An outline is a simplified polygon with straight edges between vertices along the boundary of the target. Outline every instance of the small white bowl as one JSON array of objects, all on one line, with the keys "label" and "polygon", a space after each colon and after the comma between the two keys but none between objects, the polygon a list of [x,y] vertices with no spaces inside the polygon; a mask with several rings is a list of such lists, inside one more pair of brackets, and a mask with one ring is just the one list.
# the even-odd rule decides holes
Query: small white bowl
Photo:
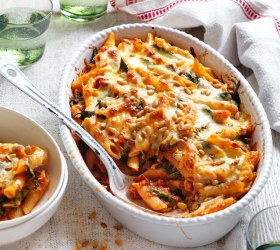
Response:
[{"label": "small white bowl", "polygon": [[[46,192],[42,198],[29,214],[23,216],[15,219],[4,221],[0,221],[0,246],[3,244],[7,244],[15,241],[15,236],[17,230],[24,231],[20,233],[26,236],[34,232],[33,229],[31,220],[36,217],[36,223],[38,222],[37,228],[40,224],[38,220],[46,222],[45,218],[41,218],[44,213],[53,214],[55,211],[54,207],[57,207],[63,195],[65,190],[64,186],[67,184],[68,176],[68,170],[63,156],[58,146],[52,137],[44,128],[34,121],[19,113],[10,109],[0,106],[0,142],[17,143],[24,145],[35,145],[48,150],[49,156],[46,168],[50,178],[50,183]],[[9,236],[4,233],[9,231],[13,230],[14,233]],[[24,223],[28,223],[29,224],[24,226]],[[20,225],[19,229],[15,228]]]},{"label": "small white bowl", "polygon": [[192,247],[205,245],[217,240],[229,232],[235,226],[246,211],[247,206],[258,194],[264,186],[268,178],[271,166],[272,146],[271,134],[269,124],[265,112],[256,95],[247,81],[225,58],[212,48],[192,36],[177,30],[161,26],[146,24],[126,24],[107,29],[92,36],[82,44],[80,48],[73,54],[72,58],[65,67],[63,73],[60,94],[60,105],[62,109],[70,115],[69,100],[69,96],[71,96],[71,81],[77,77],[77,69],[80,70],[84,67],[84,59],[90,60],[92,53],[91,49],[92,45],[99,47],[103,44],[109,33],[113,31],[117,38],[124,37],[132,38],[136,37],[144,39],[149,31],[154,29],[158,36],[165,38],[168,42],[184,49],[188,49],[193,48],[200,61],[205,65],[212,68],[217,75],[228,75],[233,77],[241,83],[238,91],[246,112],[250,114],[254,124],[257,124],[254,135],[254,141],[256,141],[261,157],[258,168],[257,177],[250,191],[243,197],[234,204],[224,210],[203,216],[191,218],[174,218],[162,216],[144,212],[123,202],[104,189],[87,168],[69,131],[65,126],[61,125],[61,134],[67,151],[75,167],[83,179],[92,189],[100,201],[109,212],[119,221],[130,230],[143,237],[152,241],[166,245],[177,247]]},{"label": "small white bowl", "polygon": [[64,194],[66,190],[68,179],[68,174],[67,165],[65,159],[63,159],[63,168],[65,168],[65,173],[62,184],[61,189],[59,190],[57,195],[52,201],[47,208],[40,213],[36,215],[28,220],[24,222],[8,228],[0,229],[0,246],[2,246],[14,243],[25,238],[33,233],[43,226],[54,214],[58,208],[62,200]]}]

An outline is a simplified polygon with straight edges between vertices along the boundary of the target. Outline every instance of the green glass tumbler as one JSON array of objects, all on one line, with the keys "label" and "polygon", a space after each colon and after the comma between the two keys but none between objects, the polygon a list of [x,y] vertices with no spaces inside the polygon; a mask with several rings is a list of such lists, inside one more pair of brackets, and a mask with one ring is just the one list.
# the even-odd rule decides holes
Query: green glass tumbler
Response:
[{"label": "green glass tumbler", "polygon": [[75,21],[83,22],[94,21],[98,19],[104,15],[106,13],[108,4],[108,0],[60,0],[60,3],[61,13],[68,18]]},{"label": "green glass tumbler", "polygon": [[247,247],[248,250],[280,250],[280,206],[274,206],[265,209],[256,214],[250,221],[248,225],[246,233]]},{"label": "green glass tumbler", "polygon": [[35,0],[37,1],[29,0],[0,0],[0,59],[2,58],[10,61],[21,67],[27,66],[39,60],[43,55],[45,48],[47,33],[53,8],[53,3],[49,0]]}]

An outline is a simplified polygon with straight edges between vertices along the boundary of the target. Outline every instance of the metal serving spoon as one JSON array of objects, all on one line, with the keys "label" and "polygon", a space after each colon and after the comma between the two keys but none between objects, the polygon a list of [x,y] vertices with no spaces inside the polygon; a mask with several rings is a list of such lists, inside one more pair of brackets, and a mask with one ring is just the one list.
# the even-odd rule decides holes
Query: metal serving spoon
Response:
[{"label": "metal serving spoon", "polygon": [[141,200],[133,200],[128,197],[127,193],[130,185],[134,177],[130,176],[124,175],[120,170],[114,161],[111,157],[97,141],[85,130],[76,122],[70,117],[57,107],[58,106],[36,88],[17,66],[6,60],[0,58],[0,74],[20,90],[36,101],[55,115],[70,129],[82,139],[97,155],[104,164],[106,168],[109,178],[109,183],[111,191],[116,197],[133,206],[150,213],[168,217],[181,217],[182,214],[175,210],[163,214],[152,210]]},{"label": "metal serving spoon", "polygon": [[130,203],[133,203],[127,196],[127,191],[129,186],[131,182],[131,177],[125,175],[120,171],[118,167],[114,161],[98,142],[77,123],[73,119],[67,115],[57,107],[57,105],[50,100],[35,87],[19,68],[8,61],[0,59],[0,73],[11,83],[34,100],[36,101],[58,117],[61,121],[84,141],[98,156],[104,164],[108,172],[110,188],[113,194],[119,198]]}]

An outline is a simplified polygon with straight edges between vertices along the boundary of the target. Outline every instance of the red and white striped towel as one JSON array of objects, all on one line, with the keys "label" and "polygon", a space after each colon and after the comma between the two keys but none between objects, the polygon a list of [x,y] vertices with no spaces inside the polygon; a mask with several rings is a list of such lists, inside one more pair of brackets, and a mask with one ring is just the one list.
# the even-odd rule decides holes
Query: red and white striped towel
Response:
[{"label": "red and white striped towel", "polygon": [[110,3],[116,10],[123,11],[139,18],[139,21],[162,25],[175,28],[184,29],[202,26],[205,31],[203,36],[203,40],[222,54],[234,65],[242,64],[247,67],[252,69],[254,72],[248,79],[257,93],[267,113],[271,127],[280,133],[280,23],[280,1],[274,0],[111,0]]}]

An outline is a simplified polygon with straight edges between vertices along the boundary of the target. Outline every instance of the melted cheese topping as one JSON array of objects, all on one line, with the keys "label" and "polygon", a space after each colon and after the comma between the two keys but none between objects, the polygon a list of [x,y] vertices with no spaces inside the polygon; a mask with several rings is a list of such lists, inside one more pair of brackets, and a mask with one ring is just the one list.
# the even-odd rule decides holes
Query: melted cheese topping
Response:
[{"label": "melted cheese topping", "polygon": [[43,195],[49,183],[49,179],[44,169],[38,168],[43,166],[47,160],[47,151],[35,146],[25,146],[13,143],[0,143],[0,221],[16,218],[28,213],[30,213],[33,208]]},{"label": "melted cheese topping", "polygon": [[[73,117],[98,141],[126,172],[141,176],[142,185],[134,184],[131,188],[131,194],[140,196],[148,206],[157,211],[166,212],[179,208],[184,211],[183,217],[196,216],[220,210],[232,204],[249,190],[255,178],[255,170],[259,157],[258,151],[251,151],[251,136],[253,129],[249,116],[239,110],[239,99],[236,90],[232,85],[217,79],[211,69],[204,66],[187,51],[171,45],[151,32],[145,42],[137,38],[131,40],[127,39],[116,40],[112,32],[107,40],[94,57],[93,62],[87,65],[89,69],[72,83],[72,90],[74,95],[70,103]],[[169,187],[168,191],[158,191],[164,187]],[[153,204],[156,196],[158,207]],[[160,185],[158,179],[162,180]]]}]

